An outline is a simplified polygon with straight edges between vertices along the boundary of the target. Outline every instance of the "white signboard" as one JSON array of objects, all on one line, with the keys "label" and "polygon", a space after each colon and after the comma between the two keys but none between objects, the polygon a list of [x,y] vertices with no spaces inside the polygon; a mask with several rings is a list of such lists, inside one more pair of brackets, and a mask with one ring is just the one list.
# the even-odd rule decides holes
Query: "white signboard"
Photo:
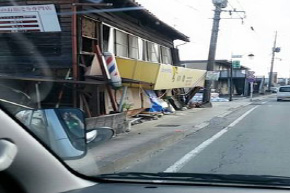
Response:
[{"label": "white signboard", "polygon": [[220,72],[211,71],[207,71],[206,76],[206,80],[218,81],[218,80],[220,76]]},{"label": "white signboard", "polygon": [[61,31],[60,25],[58,19],[55,7],[52,3],[48,5],[39,5],[17,6],[12,6],[0,7],[0,33],[24,32],[57,32]]},{"label": "white signboard", "polygon": [[244,56],[242,55],[232,55],[232,58],[242,58]]}]

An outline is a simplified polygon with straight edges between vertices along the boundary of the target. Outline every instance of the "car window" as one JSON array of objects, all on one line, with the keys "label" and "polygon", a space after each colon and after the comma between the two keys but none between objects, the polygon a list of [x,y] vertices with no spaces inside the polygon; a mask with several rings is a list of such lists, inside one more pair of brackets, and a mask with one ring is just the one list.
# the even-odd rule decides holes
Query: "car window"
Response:
[{"label": "car window", "polygon": [[24,110],[22,111],[21,111],[16,114],[16,118],[25,125],[26,125],[29,130],[33,132],[36,136],[46,144],[49,145],[49,141],[48,126],[46,120],[46,118],[42,110],[34,110],[36,111],[30,110]]},{"label": "car window", "polygon": [[71,112],[68,112],[65,110],[60,109],[59,113],[60,115],[60,120],[64,123],[66,127],[71,133],[77,137],[81,137],[83,136],[83,132],[80,132],[85,129],[80,117],[81,116]]},{"label": "car window", "polygon": [[279,92],[290,92],[290,87],[280,87]]},{"label": "car window", "polygon": [[29,110],[24,110],[19,112],[14,116],[21,121],[21,122],[27,126],[30,125],[31,121],[31,116],[32,118],[33,111]]},{"label": "car window", "polygon": [[58,1],[19,0],[15,1],[0,1],[0,107],[20,121],[25,129],[30,131],[59,157],[70,168],[84,175],[94,177],[127,180],[173,180],[179,182],[232,183],[252,184],[259,183],[271,184],[273,179],[286,184],[281,178],[289,178],[290,149],[289,130],[290,98],[287,94],[290,90],[290,55],[289,0],[158,0],[112,0],[92,1],[80,0],[76,3],[72,0]]},{"label": "car window", "polygon": [[40,110],[35,110],[37,111],[34,111],[31,118],[31,122],[29,127],[44,143],[48,144],[48,127],[44,113]]}]

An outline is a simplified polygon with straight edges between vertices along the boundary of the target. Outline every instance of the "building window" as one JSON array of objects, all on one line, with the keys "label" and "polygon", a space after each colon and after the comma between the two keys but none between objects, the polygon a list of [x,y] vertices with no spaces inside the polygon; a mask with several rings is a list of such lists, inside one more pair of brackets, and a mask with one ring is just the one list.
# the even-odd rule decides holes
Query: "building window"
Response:
[{"label": "building window", "polygon": [[120,31],[116,30],[115,47],[117,57],[118,56],[124,57],[128,57],[129,56],[128,51],[128,36],[127,34]]},{"label": "building window", "polygon": [[147,50],[148,44],[147,46],[147,41],[143,40],[142,41],[142,53],[141,57],[142,55],[141,60],[145,61],[149,61],[148,52],[148,48]]},{"label": "building window", "polygon": [[95,21],[86,17],[83,17],[82,20],[82,51],[87,52],[93,52],[94,48],[94,46],[98,44],[98,29],[97,24],[99,24]]},{"label": "building window", "polygon": [[100,23],[97,21],[93,19],[86,16],[84,16],[82,17],[81,26],[81,43],[80,41],[81,46],[80,53],[80,61],[79,59],[80,66],[84,67],[82,68],[81,69],[81,74],[85,72],[83,71],[86,71],[86,67],[88,67],[91,65],[93,58],[94,54],[95,46],[99,44],[99,31]]},{"label": "building window", "polygon": [[138,49],[138,38],[135,36],[129,35],[129,58],[138,59],[138,54],[139,56]]},{"label": "building window", "polygon": [[158,45],[154,43],[150,42],[147,42],[147,44],[148,48],[147,46],[148,53],[148,57],[150,58],[148,58],[150,62],[159,62],[159,58],[158,53],[159,52]]},{"label": "building window", "polygon": [[109,50],[109,43],[110,31],[110,27],[109,27],[105,25],[103,25],[103,50],[104,52],[108,52]]},{"label": "building window", "polygon": [[115,54],[114,45],[114,41],[115,43],[114,38],[115,38],[114,33],[115,32],[114,28],[111,27],[103,24],[103,52],[109,52]]},{"label": "building window", "polygon": [[140,60],[144,60],[143,57],[144,59],[143,55],[144,49],[144,43],[143,42],[145,41],[140,38],[138,38],[138,59]]},{"label": "building window", "polygon": [[161,53],[162,63],[165,64],[172,64],[172,61],[170,49],[166,47],[161,46]]},{"label": "building window", "polygon": [[[162,61],[166,64],[172,64],[171,53],[169,48],[163,47],[155,43],[144,40],[143,39],[133,35],[128,34],[124,32],[114,29],[115,34],[113,42],[115,42],[115,48],[114,52],[116,56],[129,58],[152,62],[159,63]],[[110,31],[110,37],[112,33],[112,32],[104,27],[104,33],[103,41],[104,45],[103,47],[104,51],[109,50],[110,50],[110,42],[112,41],[105,33],[107,33]],[[112,27],[111,30],[113,29]]]}]

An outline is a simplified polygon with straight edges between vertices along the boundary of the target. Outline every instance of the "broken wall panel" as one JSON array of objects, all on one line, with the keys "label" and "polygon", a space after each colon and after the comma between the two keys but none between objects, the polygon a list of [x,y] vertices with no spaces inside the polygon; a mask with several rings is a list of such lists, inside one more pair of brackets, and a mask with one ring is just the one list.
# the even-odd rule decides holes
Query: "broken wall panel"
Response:
[{"label": "broken wall panel", "polygon": [[82,35],[85,36],[93,38],[96,38],[96,23],[94,21],[87,18],[83,18],[82,23]]},{"label": "broken wall panel", "polygon": [[[123,111],[138,109],[144,109],[149,108],[151,107],[151,103],[149,98],[148,96],[142,88],[128,88],[127,93],[124,99],[124,106]],[[114,110],[110,102],[109,97],[107,92],[105,93],[107,95],[105,96],[106,102],[106,112],[107,114]],[[115,91],[115,97],[117,102],[119,103],[121,99],[123,89],[120,89]],[[128,109],[125,108],[127,107]]]}]

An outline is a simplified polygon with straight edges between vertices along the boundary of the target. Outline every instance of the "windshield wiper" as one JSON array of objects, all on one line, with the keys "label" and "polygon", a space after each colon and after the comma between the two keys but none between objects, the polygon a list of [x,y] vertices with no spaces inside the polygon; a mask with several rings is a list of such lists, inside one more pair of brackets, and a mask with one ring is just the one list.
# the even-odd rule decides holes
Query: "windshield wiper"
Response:
[{"label": "windshield wiper", "polygon": [[95,177],[102,179],[117,180],[134,180],[157,181],[168,181],[189,182],[212,183],[223,183],[240,184],[259,185],[290,186],[290,177],[279,176],[263,175],[249,175],[227,174],[215,174],[193,173],[149,173],[129,172],[124,173],[104,174]]}]

